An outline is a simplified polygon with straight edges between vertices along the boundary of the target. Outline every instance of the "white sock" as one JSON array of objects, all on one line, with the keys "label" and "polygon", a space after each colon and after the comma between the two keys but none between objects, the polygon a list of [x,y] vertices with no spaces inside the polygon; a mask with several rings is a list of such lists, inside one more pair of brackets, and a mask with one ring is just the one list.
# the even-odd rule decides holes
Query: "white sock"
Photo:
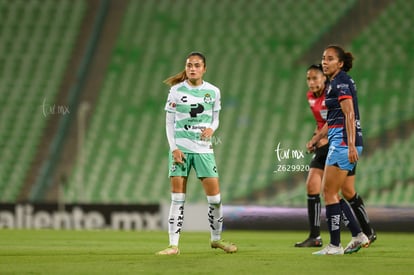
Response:
[{"label": "white sock", "polygon": [[220,193],[214,196],[207,196],[207,200],[209,205],[208,212],[208,220],[210,227],[211,235],[211,239],[212,241],[216,241],[221,239],[221,235],[223,223],[223,212]]},{"label": "white sock", "polygon": [[184,213],[185,193],[171,193],[171,203],[169,215],[169,224],[168,228],[169,236],[169,244],[174,246],[178,246],[180,234],[183,225],[184,215]]}]

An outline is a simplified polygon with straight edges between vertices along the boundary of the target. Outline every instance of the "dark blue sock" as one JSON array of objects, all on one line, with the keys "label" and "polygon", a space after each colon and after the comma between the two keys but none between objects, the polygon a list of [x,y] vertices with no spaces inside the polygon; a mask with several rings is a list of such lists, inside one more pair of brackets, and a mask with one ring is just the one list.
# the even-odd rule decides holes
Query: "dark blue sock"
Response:
[{"label": "dark blue sock", "polygon": [[340,202],[340,204],[342,212],[345,225],[346,225],[351,232],[353,237],[357,236],[362,231],[358,222],[356,219],[354,214],[351,208],[347,202],[343,199],[341,199]]},{"label": "dark blue sock", "polygon": [[364,203],[361,197],[356,192],[355,196],[348,201],[360,225],[363,232],[368,236],[370,236],[373,232],[365,207]]},{"label": "dark blue sock", "polygon": [[340,244],[340,229],[341,211],[341,207],[339,203],[336,204],[326,205],[326,213],[327,223],[330,234],[330,242],[332,245],[339,246]]}]

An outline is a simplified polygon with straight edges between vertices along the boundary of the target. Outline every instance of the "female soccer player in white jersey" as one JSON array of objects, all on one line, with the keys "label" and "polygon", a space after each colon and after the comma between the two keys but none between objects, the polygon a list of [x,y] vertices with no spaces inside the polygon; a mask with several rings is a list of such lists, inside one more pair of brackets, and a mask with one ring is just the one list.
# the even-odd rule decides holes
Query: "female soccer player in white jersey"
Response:
[{"label": "female soccer player in white jersey", "polygon": [[[324,50],[322,58],[322,65],[324,74],[328,77],[329,82],[325,94],[325,103],[328,110],[326,123],[322,132],[327,131],[329,144],[329,149],[322,181],[327,223],[330,235],[330,243],[324,249],[314,252],[315,255],[337,255],[356,252],[363,246],[369,245],[369,239],[360,229],[355,220],[353,213],[349,213],[350,208],[345,208],[341,202],[338,193],[347,181],[348,173],[354,169],[362,150],[362,133],[359,114],[356,85],[353,80],[347,73],[352,67],[353,63],[353,57],[351,53],[345,52],[343,48],[335,45],[331,45]],[[340,235],[340,222],[342,213],[348,219],[352,235],[352,239],[345,249],[342,249]]]},{"label": "female soccer player in white jersey", "polygon": [[220,90],[213,85],[203,80],[203,76],[206,71],[206,60],[204,55],[198,52],[192,52],[187,56],[185,68],[182,72],[165,80],[165,83],[171,86],[166,105],[166,133],[170,149],[169,160],[169,174],[171,185],[171,203],[169,215],[169,247],[156,253],[158,255],[176,255],[180,253],[178,246],[184,218],[184,208],[187,180],[190,171],[193,167],[199,180],[200,179],[206,195],[208,204],[208,220],[210,227],[211,247],[221,249],[228,253],[233,253],[237,251],[236,245],[221,239],[223,220],[223,213],[217,168],[213,151],[212,137],[219,124],[219,112],[221,108],[220,97]]},{"label": "female soccer player in white jersey", "polygon": [[[329,146],[327,137],[323,136],[318,142],[312,140],[308,142],[308,150],[314,152],[306,182],[307,192],[307,199],[308,217],[310,229],[309,236],[306,240],[296,243],[294,247],[319,247],[324,245],[320,236],[321,206],[320,194],[322,183],[322,179]],[[317,125],[313,135],[317,135],[322,129],[326,122],[327,109],[325,103],[325,99],[326,77],[323,72],[321,63],[317,65],[313,64],[307,70],[306,76],[308,88],[307,97],[309,105]],[[355,177],[355,168],[349,172],[345,183],[341,188],[341,193],[350,204],[359,222],[363,231],[369,238],[371,243],[376,240],[376,234],[374,230],[371,226],[368,217],[362,198],[356,192],[354,187]]]}]

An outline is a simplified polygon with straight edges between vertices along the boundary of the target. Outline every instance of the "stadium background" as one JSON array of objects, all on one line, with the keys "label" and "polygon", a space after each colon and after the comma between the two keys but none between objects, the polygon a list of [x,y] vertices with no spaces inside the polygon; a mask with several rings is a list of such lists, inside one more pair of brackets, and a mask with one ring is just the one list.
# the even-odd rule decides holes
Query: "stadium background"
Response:
[{"label": "stadium background", "polygon": [[[219,129],[215,135],[215,149],[221,181],[223,202],[228,205],[247,205],[293,207],[306,207],[305,170],[311,156],[304,153],[304,145],[315,127],[306,99],[305,71],[310,64],[318,62],[325,46],[332,43],[341,44],[356,57],[351,73],[357,84],[366,149],[358,166],[357,189],[369,207],[395,207],[412,209],[414,205],[414,134],[413,130],[414,68],[412,1],[304,0],[203,0],[132,0],[128,1],[100,0],[0,0],[0,202],[4,204],[26,203],[113,204],[151,205],[169,201],[169,182],[167,176],[167,147],[163,109],[169,89],[161,81],[184,68],[185,55],[194,50],[201,51],[207,56],[207,73],[204,78],[222,89],[222,109]],[[205,203],[205,197],[193,174],[187,197],[189,203]],[[278,159],[278,152],[285,155],[283,159]]]}]

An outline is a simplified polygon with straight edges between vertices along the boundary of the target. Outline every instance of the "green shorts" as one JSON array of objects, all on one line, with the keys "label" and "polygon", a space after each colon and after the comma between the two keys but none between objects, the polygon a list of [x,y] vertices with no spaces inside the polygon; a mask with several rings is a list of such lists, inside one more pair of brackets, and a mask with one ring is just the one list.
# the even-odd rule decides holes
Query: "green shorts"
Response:
[{"label": "green shorts", "polygon": [[184,153],[185,157],[184,164],[177,164],[173,162],[172,154],[170,151],[169,156],[169,177],[174,176],[181,176],[188,177],[188,176],[192,166],[196,172],[196,176],[199,178],[210,177],[218,177],[218,174],[214,154],[206,153]]}]

